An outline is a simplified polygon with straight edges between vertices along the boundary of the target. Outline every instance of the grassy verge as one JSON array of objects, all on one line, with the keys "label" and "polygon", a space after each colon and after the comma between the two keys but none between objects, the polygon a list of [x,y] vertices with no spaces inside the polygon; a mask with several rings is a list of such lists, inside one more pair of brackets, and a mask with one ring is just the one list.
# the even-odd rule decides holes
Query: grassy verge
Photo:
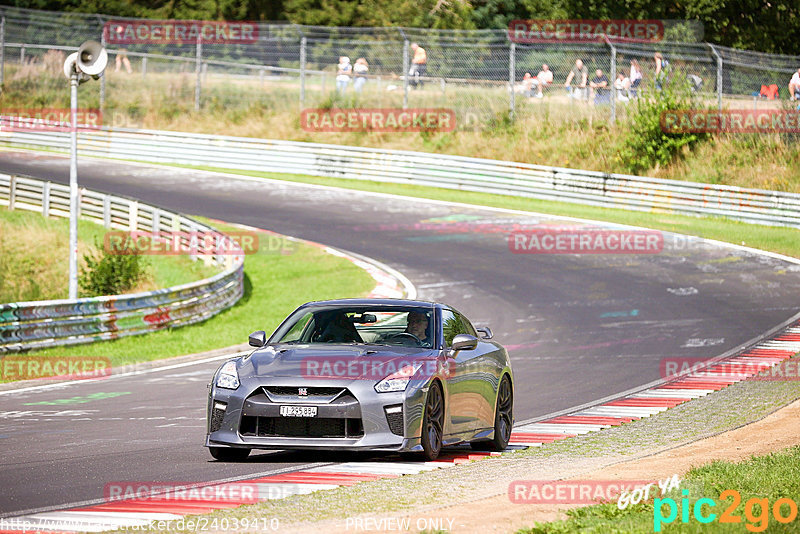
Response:
[{"label": "grassy verge", "polygon": [[[36,212],[0,208],[0,303],[68,298],[68,291],[69,223],[67,219],[47,218]],[[146,256],[144,261],[147,265],[145,278],[129,292],[145,291],[182,284],[202,279],[218,272],[216,268],[179,256]],[[102,247],[105,228],[91,221],[79,220],[78,228],[79,240],[78,256],[80,267],[84,253],[94,253]]]},{"label": "grassy verge", "polygon": [[[784,525],[776,520],[773,508],[778,499],[789,498],[794,504],[781,504],[780,513],[783,518],[790,518],[790,505],[796,512],[800,486],[797,469],[800,464],[800,445],[785,450],[739,462],[716,461],[690,470],[681,483],[682,488],[690,492],[685,497],[680,490],[672,490],[658,500],[639,504],[620,510],[616,502],[568,510],[568,520],[537,524],[533,527],[519,530],[517,534],[553,534],[569,532],[601,533],[614,532],[637,533],[666,532],[698,533],[711,531],[720,532],[797,532],[798,522],[796,518]],[[716,514],[708,524],[700,523],[695,515],[695,505],[700,498],[708,498],[716,503],[713,507],[707,501],[700,510],[705,517]],[[723,511],[729,513],[735,522],[721,523]],[[734,495],[724,495],[724,490],[735,490],[741,498],[737,504]],[[676,517],[669,522],[671,504],[675,507]],[[690,508],[688,515],[683,517],[683,508]]]},{"label": "grassy verge", "polygon": [[[516,121],[507,121],[508,96],[504,88],[449,85],[444,91],[435,83],[409,93],[409,108],[448,108],[456,111],[458,127],[454,132],[397,133],[363,132],[313,132],[304,130],[300,122],[298,80],[284,78],[259,81],[257,77],[236,79],[211,74],[204,80],[202,110],[194,111],[194,73],[161,72],[154,61],[148,67],[147,76],[110,71],[106,73],[106,99],[102,123],[107,126],[209,133],[225,132],[236,136],[271,138],[482,157],[610,172],[628,171],[617,156],[631,127],[634,103],[617,105],[617,123],[610,123],[608,108],[569,101],[564,90],[555,88],[542,99],[516,98]],[[785,134],[721,134],[691,150],[685,150],[668,165],[656,165],[642,172],[648,176],[799,192],[800,188],[800,152],[795,138]],[[69,105],[60,70],[64,58],[51,51],[46,58],[23,66],[7,64],[5,83],[0,105],[6,108],[65,108]],[[403,105],[402,91],[386,91],[386,84],[369,83],[361,96],[336,97],[331,76],[324,90],[319,77],[307,79],[305,107],[395,108]],[[98,92],[84,91],[80,107],[99,108]],[[729,109],[751,108],[752,101],[727,100],[722,104]],[[716,102],[711,93],[705,93],[706,102]],[[758,105],[777,107],[778,102]]]},{"label": "grassy verge", "polygon": [[383,183],[335,178],[280,174],[267,172],[233,170],[217,168],[182,166],[191,168],[296,182],[332,186],[357,190],[403,195],[413,197],[459,202],[481,206],[487,206],[563,216],[591,219],[644,227],[702,237],[761,249],[800,258],[800,229],[756,225],[720,218],[704,218],[656,212],[639,212],[517,197],[445,189],[423,186]]},{"label": "grassy verge", "polygon": [[[374,287],[374,280],[365,272],[347,260],[329,255],[317,247],[295,243],[290,254],[278,254],[263,247],[245,259],[245,294],[235,306],[199,324],[110,341],[72,347],[45,349],[35,354],[46,356],[108,356],[114,366],[200,352],[247,342],[248,333],[261,329],[270,332],[297,306],[308,301],[333,298],[363,296]],[[215,227],[223,231],[232,230],[230,226],[214,223]]]}]

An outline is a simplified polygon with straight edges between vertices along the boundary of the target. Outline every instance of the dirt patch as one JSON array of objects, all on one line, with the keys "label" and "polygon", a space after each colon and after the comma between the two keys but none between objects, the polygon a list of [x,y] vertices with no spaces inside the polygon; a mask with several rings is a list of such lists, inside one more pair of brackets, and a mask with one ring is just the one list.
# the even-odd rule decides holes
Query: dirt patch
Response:
[{"label": "dirt patch", "polygon": [[[662,451],[645,457],[605,466],[568,479],[614,480],[661,480],[674,474],[683,475],[691,468],[717,460],[740,461],[755,455],[765,455],[800,443],[800,425],[795,424],[800,417],[800,399],[761,420],[721,434]],[[505,493],[466,502],[438,507],[433,504],[420,513],[368,514],[342,519],[296,525],[296,532],[350,533],[354,532],[444,530],[460,534],[513,532],[520,528],[532,526],[536,522],[543,522],[566,518],[564,511],[577,505],[512,504]]]}]

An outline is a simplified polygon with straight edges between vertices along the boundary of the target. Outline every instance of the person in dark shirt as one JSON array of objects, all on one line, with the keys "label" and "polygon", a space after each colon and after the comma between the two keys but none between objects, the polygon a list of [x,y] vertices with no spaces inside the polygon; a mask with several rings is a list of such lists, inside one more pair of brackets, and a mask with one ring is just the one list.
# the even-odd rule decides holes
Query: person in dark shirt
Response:
[{"label": "person in dark shirt", "polygon": [[594,91],[595,95],[594,100],[594,105],[610,103],[610,96],[609,81],[601,69],[597,69],[594,76],[590,82],[590,86]]},{"label": "person in dark shirt", "polygon": [[412,311],[407,314],[407,327],[405,331],[413,335],[420,340],[421,344],[430,344],[430,340],[428,339],[429,323],[427,315],[424,312]]}]

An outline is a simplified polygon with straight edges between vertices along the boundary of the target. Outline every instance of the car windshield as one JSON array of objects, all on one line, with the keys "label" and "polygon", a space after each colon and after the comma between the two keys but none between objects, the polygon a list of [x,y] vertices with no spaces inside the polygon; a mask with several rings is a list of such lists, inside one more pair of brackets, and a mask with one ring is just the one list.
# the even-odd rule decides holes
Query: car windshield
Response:
[{"label": "car windshield", "polygon": [[434,335],[433,322],[433,307],[395,307],[321,306],[297,310],[275,333],[269,341],[273,343],[292,343],[315,344],[341,343],[397,345],[432,348]]}]

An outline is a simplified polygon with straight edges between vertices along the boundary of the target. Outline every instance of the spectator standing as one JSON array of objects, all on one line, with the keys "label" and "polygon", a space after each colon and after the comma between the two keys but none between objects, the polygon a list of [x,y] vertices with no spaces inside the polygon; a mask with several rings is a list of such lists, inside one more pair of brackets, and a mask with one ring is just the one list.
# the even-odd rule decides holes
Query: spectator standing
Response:
[{"label": "spectator standing", "polygon": [[[120,48],[117,52],[115,60],[115,72],[119,71],[123,64],[128,74],[132,74],[132,69],[131,64],[127,56],[127,50],[124,48]],[[118,40],[121,42],[124,29],[122,25],[118,25],[115,30],[116,31]]]},{"label": "spectator standing", "polygon": [[[576,59],[575,65],[568,75],[564,85],[570,93],[570,97],[587,99],[588,97],[587,83],[588,75],[588,69],[584,64],[581,59]],[[573,88],[571,84],[574,79],[576,81],[577,87]]]},{"label": "spectator standing", "polygon": [[410,44],[410,47],[413,53],[412,64],[408,74],[411,78],[409,82],[413,87],[421,87],[422,83],[421,79],[426,75],[427,57],[426,51],[415,42]]},{"label": "spectator standing", "polygon": [[656,90],[661,91],[662,89],[662,82],[665,82],[668,66],[669,68],[669,61],[663,57],[663,55],[659,52],[655,52],[654,56],[655,66],[655,84]]},{"label": "spectator standing", "polygon": [[366,76],[369,70],[367,60],[362,57],[357,59],[353,67],[354,81],[354,90],[360,94],[367,79]]},{"label": "spectator standing", "polygon": [[604,104],[609,103],[610,91],[608,87],[610,82],[601,69],[597,69],[593,78],[590,83],[590,87],[593,89],[595,94],[594,99],[594,104]]},{"label": "spectator standing", "polygon": [[339,63],[337,69],[337,78],[336,76],[337,91],[343,94],[346,90],[351,80],[352,66],[349,57],[345,56],[341,56],[339,59]]},{"label": "spectator standing", "polygon": [[631,59],[630,64],[630,71],[629,75],[630,83],[630,94],[631,98],[637,98],[638,89],[643,77],[641,68],[637,59]]},{"label": "spectator standing", "polygon": [[788,87],[790,96],[790,100],[800,100],[800,68],[798,68],[796,72],[792,75]]}]

